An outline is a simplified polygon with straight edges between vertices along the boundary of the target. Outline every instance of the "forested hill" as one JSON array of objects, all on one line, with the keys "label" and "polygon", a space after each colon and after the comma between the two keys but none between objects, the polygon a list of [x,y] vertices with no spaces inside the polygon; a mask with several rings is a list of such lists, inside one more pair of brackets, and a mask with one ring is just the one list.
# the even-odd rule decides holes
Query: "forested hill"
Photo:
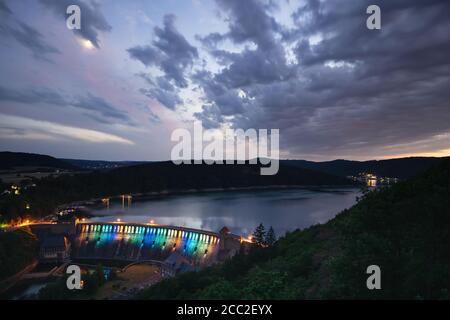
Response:
[{"label": "forested hill", "polygon": [[69,170],[77,169],[77,167],[66,162],[47,155],[33,154],[29,153],[9,152],[0,152],[0,170],[10,170],[14,168],[25,167],[46,167],[62,169],[71,169]]},{"label": "forested hill", "polygon": [[5,216],[14,217],[20,216],[26,203],[33,207],[33,213],[39,215],[48,215],[59,205],[68,202],[133,193],[164,192],[173,192],[189,190],[220,189],[251,187],[323,185],[348,185],[352,183],[347,179],[316,171],[288,166],[281,165],[278,174],[270,176],[261,176],[260,171],[260,165],[243,164],[239,165],[208,165],[204,164],[190,165],[176,165],[169,161],[152,163],[109,170],[102,170],[85,173],[47,177],[35,181],[36,187],[25,191],[18,197],[10,195],[9,199],[2,197],[0,203],[0,209]]},{"label": "forested hill", "polygon": [[425,171],[434,165],[436,165],[442,161],[450,158],[450,157],[439,158],[433,157],[407,157],[409,158],[404,158],[381,160],[360,161],[342,160],[335,160],[331,161],[317,162],[302,160],[284,160],[281,162],[287,165],[319,171],[340,176],[345,176],[356,175],[363,172],[370,173],[380,176],[387,177],[394,177],[403,179],[412,177]]},{"label": "forested hill", "polygon": [[[422,175],[389,187],[370,192],[352,208],[341,213],[328,223],[288,234],[276,242],[273,247],[255,249],[247,255],[240,254],[222,265],[196,273],[187,273],[162,282],[141,293],[139,297],[145,299],[323,299],[450,299],[450,161],[446,160]],[[381,269],[381,290],[368,290],[366,286],[367,275],[366,270],[369,265],[378,265]]]},{"label": "forested hill", "polygon": [[192,189],[225,188],[233,188],[257,186],[304,185],[339,185],[350,184],[349,180],[328,174],[311,170],[286,166],[280,166],[278,174],[265,176],[260,174],[261,165],[251,165],[247,164],[239,165],[208,165],[204,164],[190,165],[176,165],[169,161],[120,168],[107,171],[97,171],[92,173],[44,179],[40,182],[41,188],[49,189],[53,192],[58,192],[59,188],[66,194],[71,192],[93,196],[98,195],[116,195],[124,193],[139,193],[155,191],[172,191]]},{"label": "forested hill", "polygon": [[90,160],[70,159],[58,159],[78,168],[89,170],[107,170],[122,167],[133,166],[141,164],[146,163],[146,161],[116,161],[94,160]]}]

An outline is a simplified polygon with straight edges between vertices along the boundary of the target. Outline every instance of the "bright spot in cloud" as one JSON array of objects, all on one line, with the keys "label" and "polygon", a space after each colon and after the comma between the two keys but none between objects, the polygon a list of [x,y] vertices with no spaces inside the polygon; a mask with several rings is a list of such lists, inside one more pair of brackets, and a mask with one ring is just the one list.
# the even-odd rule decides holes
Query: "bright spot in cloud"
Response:
[{"label": "bright spot in cloud", "polygon": [[94,143],[117,143],[121,144],[134,145],[132,141],[119,136],[94,130],[68,126],[46,121],[38,120],[22,117],[0,114],[0,127],[17,129],[17,131],[9,130],[10,134],[7,134],[7,132],[3,131],[2,136],[6,138],[25,138],[23,137],[32,138],[39,140],[43,140],[68,139],[79,140]]},{"label": "bright spot in cloud", "polygon": [[311,36],[310,36],[308,40],[310,45],[313,46],[317,45],[321,42],[323,41],[323,36],[319,33]]},{"label": "bright spot in cloud", "polygon": [[80,40],[83,47],[86,49],[90,50],[95,48],[91,41],[86,39],[81,39],[83,40]]},{"label": "bright spot in cloud", "polygon": [[341,61],[330,60],[325,63],[325,66],[332,68],[340,68],[344,67],[353,68],[356,66],[352,63],[351,63],[344,61],[341,60]]}]

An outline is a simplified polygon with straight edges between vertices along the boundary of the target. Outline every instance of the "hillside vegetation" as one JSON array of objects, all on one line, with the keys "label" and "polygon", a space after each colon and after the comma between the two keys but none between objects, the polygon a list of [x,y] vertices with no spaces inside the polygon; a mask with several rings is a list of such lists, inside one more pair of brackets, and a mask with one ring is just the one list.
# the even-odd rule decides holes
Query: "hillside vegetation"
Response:
[{"label": "hillside vegetation", "polygon": [[76,169],[78,168],[66,162],[47,155],[32,154],[28,153],[8,152],[0,152],[0,170],[10,170],[14,168],[27,167],[45,167],[63,169]]},{"label": "hillside vegetation", "polygon": [[381,160],[360,161],[342,160],[335,160],[331,161],[317,162],[302,160],[282,160],[282,163],[286,165],[325,172],[331,174],[341,176],[357,175],[364,172],[374,174],[383,177],[394,177],[404,179],[412,177],[424,172],[431,167],[438,164],[443,161],[450,158],[448,157],[441,158],[433,157],[407,157],[409,158],[404,158]]},{"label": "hillside vegetation", "polygon": [[[286,235],[269,248],[256,248],[247,255],[239,254],[224,264],[195,273],[187,273],[164,281],[141,293],[138,298],[148,299],[360,299],[450,299],[450,161],[447,160],[420,176],[390,187],[370,192],[351,209],[343,211],[328,223],[293,232]],[[368,290],[366,286],[368,265],[378,265],[381,269],[381,290]]]},{"label": "hillside vegetation", "polygon": [[32,262],[37,257],[38,251],[38,247],[37,240],[24,232],[16,231],[18,232],[0,232],[0,281],[20,271]]}]

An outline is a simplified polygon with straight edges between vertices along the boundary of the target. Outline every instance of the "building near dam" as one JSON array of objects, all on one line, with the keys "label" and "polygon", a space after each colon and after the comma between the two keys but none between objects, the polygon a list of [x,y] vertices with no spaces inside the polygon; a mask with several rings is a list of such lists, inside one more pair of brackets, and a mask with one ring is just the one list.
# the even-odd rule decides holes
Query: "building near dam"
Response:
[{"label": "building near dam", "polygon": [[70,256],[71,244],[66,236],[62,235],[50,235],[45,238],[42,242],[40,247],[39,258],[40,261],[46,263],[62,263],[70,260]]}]

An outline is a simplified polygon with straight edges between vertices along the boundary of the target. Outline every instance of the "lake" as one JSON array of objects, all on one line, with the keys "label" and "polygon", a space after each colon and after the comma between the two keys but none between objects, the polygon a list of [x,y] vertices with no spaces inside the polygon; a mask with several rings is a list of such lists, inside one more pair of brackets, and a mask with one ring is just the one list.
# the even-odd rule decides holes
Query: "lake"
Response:
[{"label": "lake", "polygon": [[129,208],[126,202],[124,209],[121,202],[111,202],[109,208],[94,209],[92,221],[115,221],[119,219],[128,222],[147,223],[151,220],[158,224],[176,225],[213,231],[217,231],[224,226],[228,227],[234,234],[250,235],[259,223],[263,223],[266,227],[273,226],[277,235],[282,235],[287,231],[304,228],[319,223],[324,223],[331,219],[343,209],[351,207],[356,202],[356,198],[361,192],[356,188],[330,187],[322,187],[320,188],[307,188],[243,191],[207,192],[178,195],[169,195],[156,197],[149,200],[133,202]]}]

